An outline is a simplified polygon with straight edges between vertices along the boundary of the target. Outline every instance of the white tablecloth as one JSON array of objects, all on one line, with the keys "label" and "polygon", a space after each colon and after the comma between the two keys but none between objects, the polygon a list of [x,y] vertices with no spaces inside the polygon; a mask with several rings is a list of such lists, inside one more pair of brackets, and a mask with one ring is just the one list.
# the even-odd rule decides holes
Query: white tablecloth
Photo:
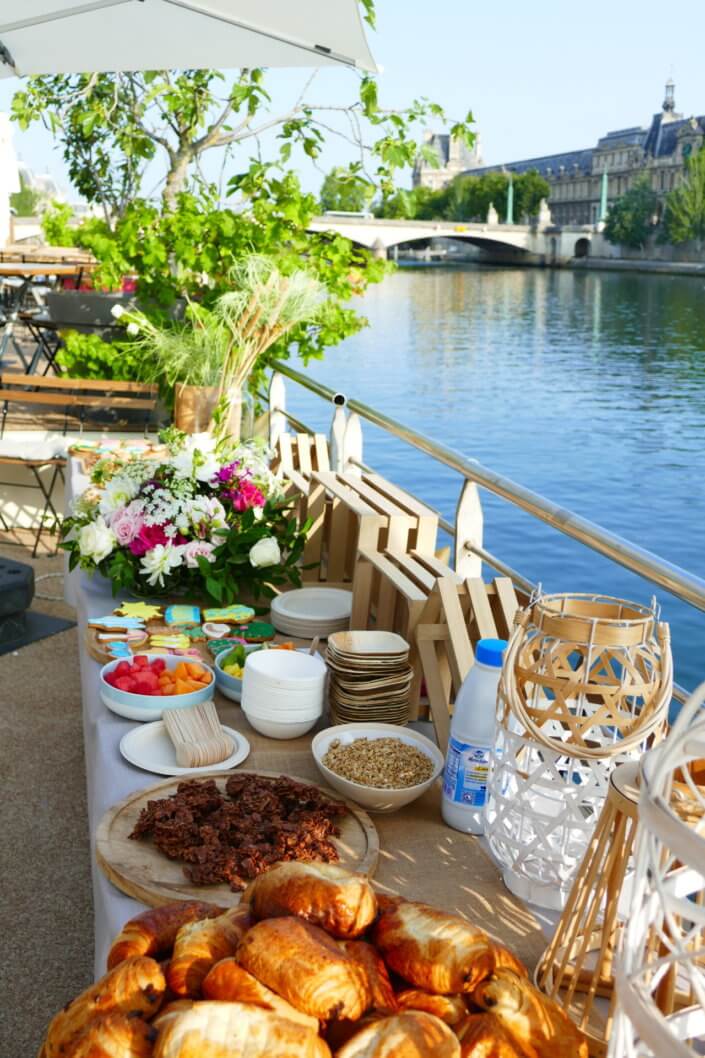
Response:
[{"label": "white tablecloth", "polygon": [[[77,609],[82,709],[87,787],[87,803],[91,848],[95,927],[95,977],[103,976],[110,943],[128,919],[146,907],[126,896],[108,881],[95,862],[95,833],[105,812],[130,794],[160,781],[160,777],[145,772],[127,763],[119,751],[120,740],[134,725],[134,721],[125,720],[111,713],[101,702],[99,692],[99,665],[90,657],[83,644],[87,619],[110,613],[117,604],[104,580],[93,581],[77,569],[65,578],[65,598]],[[414,871],[407,879],[403,874],[412,856],[400,849],[398,858],[391,847],[385,848],[385,829],[394,821],[411,836],[416,822],[420,831],[431,822],[433,837],[429,834],[430,846],[424,846],[427,854],[442,840],[437,849],[456,862],[472,854],[472,840],[441,825],[437,792],[430,791],[421,800],[394,816],[375,816],[384,851],[377,869],[376,877],[396,886],[409,883],[411,896],[433,903],[436,885],[444,886],[429,862],[425,861],[423,877]],[[284,743],[266,739],[247,729],[252,748],[249,765],[306,776],[302,763],[310,770],[310,778],[316,777],[307,737]],[[461,903],[472,894],[472,877],[461,874],[462,884],[457,890],[459,903],[446,905],[457,907],[473,919],[477,914],[477,905]],[[76,496],[89,483],[74,458],[67,476],[67,496]],[[219,711],[224,722],[236,727],[247,727],[237,707],[220,697]],[[531,913],[549,937],[558,916],[532,907]],[[497,878],[499,904],[508,897],[501,897],[502,884]],[[513,903],[508,921],[513,922],[517,912]],[[450,864],[441,857],[445,872],[451,873]],[[501,940],[512,944],[511,932]]]}]

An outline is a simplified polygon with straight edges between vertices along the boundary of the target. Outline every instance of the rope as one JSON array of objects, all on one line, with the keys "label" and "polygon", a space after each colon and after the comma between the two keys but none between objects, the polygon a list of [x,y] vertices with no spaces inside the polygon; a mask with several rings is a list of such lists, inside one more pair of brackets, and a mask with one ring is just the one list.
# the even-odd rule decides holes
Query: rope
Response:
[{"label": "rope", "polygon": [[[64,602],[64,597],[63,593],[58,595],[44,594],[36,591],[35,598],[47,601]],[[51,578],[63,578],[63,572],[57,572],[55,573],[47,573],[35,578],[35,584]]]}]

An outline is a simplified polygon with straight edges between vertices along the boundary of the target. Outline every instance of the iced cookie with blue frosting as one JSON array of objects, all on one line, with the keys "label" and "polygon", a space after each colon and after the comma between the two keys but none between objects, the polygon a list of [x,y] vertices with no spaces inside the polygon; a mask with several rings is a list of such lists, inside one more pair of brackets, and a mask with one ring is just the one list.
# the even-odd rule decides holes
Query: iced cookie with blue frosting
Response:
[{"label": "iced cookie with blue frosting", "polygon": [[201,611],[196,605],[176,604],[167,607],[165,611],[165,623],[169,626],[188,626],[199,625],[201,621]]},{"label": "iced cookie with blue frosting", "polygon": [[241,604],[234,604],[226,607],[206,609],[203,614],[205,622],[232,624],[245,624],[251,620],[254,616],[255,612],[252,608]]}]

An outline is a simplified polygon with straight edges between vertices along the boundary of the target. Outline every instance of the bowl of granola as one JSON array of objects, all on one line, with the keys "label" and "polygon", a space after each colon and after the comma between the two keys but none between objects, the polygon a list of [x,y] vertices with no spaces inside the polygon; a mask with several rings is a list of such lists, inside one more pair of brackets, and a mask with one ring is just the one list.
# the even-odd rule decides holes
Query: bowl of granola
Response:
[{"label": "bowl of granola", "polygon": [[440,750],[430,739],[411,729],[384,723],[351,723],[330,727],[316,734],[312,741],[312,752],[319,771],[328,784],[346,797],[370,811],[392,812],[414,801],[429,789],[442,773],[445,760]]}]

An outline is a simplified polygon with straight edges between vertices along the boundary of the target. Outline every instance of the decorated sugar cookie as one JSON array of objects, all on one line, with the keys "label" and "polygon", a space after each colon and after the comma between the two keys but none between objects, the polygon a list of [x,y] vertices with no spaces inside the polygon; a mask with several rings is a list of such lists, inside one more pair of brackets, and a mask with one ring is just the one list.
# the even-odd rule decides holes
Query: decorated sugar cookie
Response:
[{"label": "decorated sugar cookie", "polygon": [[242,635],[248,643],[264,642],[273,639],[276,633],[275,627],[268,623],[255,621],[240,629]]},{"label": "decorated sugar cookie", "polygon": [[112,641],[106,645],[109,656],[115,659],[123,659],[132,657],[132,652],[128,644],[122,641]]},{"label": "decorated sugar cookie", "polygon": [[195,605],[176,604],[167,607],[165,611],[165,623],[169,626],[175,626],[182,625],[184,626],[197,625],[201,622],[201,613],[199,608]]},{"label": "decorated sugar cookie", "polygon": [[229,650],[235,646],[241,645],[245,645],[246,641],[241,637],[230,637],[226,638],[208,641],[208,650],[215,659],[221,652]]},{"label": "decorated sugar cookie", "polygon": [[152,605],[142,602],[123,602],[120,607],[116,609],[115,613],[130,617],[135,617],[147,621],[152,619],[161,617],[162,611],[161,607]]},{"label": "decorated sugar cookie", "polygon": [[151,635],[149,640],[150,648],[154,647],[172,649],[187,649],[190,645],[190,640],[184,633],[165,633],[163,634],[155,634]]},{"label": "decorated sugar cookie", "polygon": [[91,618],[88,622],[89,627],[103,628],[107,630],[125,631],[139,629],[144,629],[144,621],[140,618],[136,617],[108,615],[103,617]]},{"label": "decorated sugar cookie", "polygon": [[192,641],[202,641],[206,639],[204,628],[201,625],[173,627],[172,632],[187,636]]},{"label": "decorated sugar cookie", "polygon": [[229,607],[205,609],[203,615],[204,621],[209,622],[232,624],[244,624],[251,620],[255,615],[255,611],[250,607],[239,604],[234,604]]}]

